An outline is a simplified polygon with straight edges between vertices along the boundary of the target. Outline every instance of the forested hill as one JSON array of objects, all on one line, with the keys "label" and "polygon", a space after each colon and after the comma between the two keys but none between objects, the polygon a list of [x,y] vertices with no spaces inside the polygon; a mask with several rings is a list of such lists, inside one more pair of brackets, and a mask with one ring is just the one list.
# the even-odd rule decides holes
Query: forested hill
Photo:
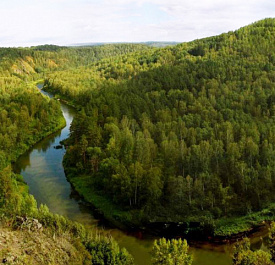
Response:
[{"label": "forested hill", "polygon": [[233,32],[161,49],[153,49],[100,60],[90,66],[48,74],[46,82],[47,88],[83,107],[78,117],[72,125],[71,134],[65,159],[65,166],[70,175],[70,179],[87,198],[96,203],[91,194],[103,197],[132,215],[132,219],[138,222],[161,221],[206,220],[211,223],[218,218],[234,216],[243,216],[267,207],[273,212],[275,180],[275,78],[275,19],[265,19]]},{"label": "forested hill", "polygon": [[103,264],[107,259],[109,264],[132,264],[132,257],[124,250],[120,250],[116,242],[108,236],[100,235],[99,231],[85,229],[81,224],[76,223],[56,214],[52,214],[45,205],[38,206],[33,196],[28,193],[28,188],[22,177],[12,171],[12,163],[24,152],[41,139],[65,126],[65,120],[62,115],[59,102],[44,96],[39,92],[36,86],[38,79],[42,79],[45,73],[71,67],[75,67],[79,64],[88,64],[100,58],[130,52],[136,49],[144,49],[140,46],[111,47],[107,46],[95,49],[86,49],[85,60],[81,49],[75,49],[47,45],[42,47],[24,48],[0,48],[0,238],[1,244],[0,259],[3,263],[12,264]]},{"label": "forested hill", "polygon": [[[0,48],[0,225],[8,226],[7,231],[13,239],[18,234],[25,238],[24,225],[25,220],[41,224],[45,229],[44,233],[37,232],[30,240],[37,242],[36,234],[52,243],[51,235],[58,231],[56,245],[64,252],[59,259],[79,264],[95,262],[100,263],[107,259],[110,264],[132,264],[132,258],[108,238],[95,236],[83,227],[60,216],[51,214],[45,205],[38,208],[33,197],[29,195],[22,178],[12,172],[11,163],[23,152],[40,139],[64,125],[58,102],[42,96],[35,87],[35,81],[42,78],[45,82],[45,88],[74,104],[80,111],[72,125],[70,137],[65,143],[67,148],[64,164],[69,179],[81,194],[103,212],[106,217],[116,221],[138,225],[147,225],[153,222],[196,222],[208,233],[224,235],[241,231],[260,221],[274,219],[275,210],[275,19],[265,19],[233,32],[164,48],[154,48],[139,44],[121,44],[90,47],[61,47],[53,45],[46,45],[28,48]],[[20,233],[10,233],[10,224],[15,228],[23,229]],[[49,253],[43,252],[40,259],[47,257]],[[68,248],[63,248],[62,242],[68,242]],[[24,262],[29,263],[28,257],[23,256]],[[244,216],[236,222],[234,218]],[[0,252],[1,258],[7,252]]]},{"label": "forested hill", "polygon": [[10,74],[11,75],[17,75],[21,78],[27,79],[27,74],[32,80],[45,73],[63,69],[74,68],[80,66],[88,65],[98,60],[124,54],[130,53],[137,51],[153,49],[145,45],[139,44],[111,44],[109,45],[91,47],[65,47],[53,45],[44,45],[27,48],[0,48],[0,72],[5,72],[4,75]]},{"label": "forested hill", "polygon": [[[161,47],[172,46],[180,43],[181,42],[177,42],[161,41],[149,41],[145,42],[137,42],[133,44],[141,44],[146,45],[152,47]],[[124,45],[125,44],[130,44],[126,42],[116,43],[109,43],[99,42],[95,42],[93,43],[84,43],[74,44],[70,46],[77,47],[87,47],[96,46],[100,46],[108,44],[120,44]]]}]

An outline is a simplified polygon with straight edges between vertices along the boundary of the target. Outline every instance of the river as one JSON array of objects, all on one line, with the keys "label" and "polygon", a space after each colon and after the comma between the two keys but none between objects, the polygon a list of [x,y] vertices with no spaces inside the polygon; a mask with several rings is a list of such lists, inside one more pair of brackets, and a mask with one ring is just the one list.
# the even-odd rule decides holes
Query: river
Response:
[{"label": "river", "polygon": [[[114,237],[120,246],[126,248],[133,256],[137,265],[150,265],[150,252],[154,238],[149,236],[138,237],[121,231],[119,229],[107,227],[102,224],[101,220],[97,219],[91,208],[85,204],[73,189],[66,178],[62,164],[63,157],[65,153],[65,149],[55,149],[61,140],[68,138],[70,125],[77,111],[61,102],[61,106],[63,114],[66,120],[66,127],[59,131],[45,138],[20,157],[15,164],[15,171],[23,176],[29,187],[29,192],[33,195],[39,204],[46,204],[53,213],[57,213],[66,216],[71,219],[79,222],[89,227],[94,227],[103,228]],[[193,255],[194,260],[193,265],[231,265],[231,260],[230,253],[232,249],[231,245],[216,246],[211,244],[204,243],[197,247],[191,247],[190,251]],[[254,247],[259,248],[264,247],[259,237],[254,237]],[[50,97],[52,96],[42,90],[42,93]],[[42,85],[38,85],[38,89],[42,89]]]}]

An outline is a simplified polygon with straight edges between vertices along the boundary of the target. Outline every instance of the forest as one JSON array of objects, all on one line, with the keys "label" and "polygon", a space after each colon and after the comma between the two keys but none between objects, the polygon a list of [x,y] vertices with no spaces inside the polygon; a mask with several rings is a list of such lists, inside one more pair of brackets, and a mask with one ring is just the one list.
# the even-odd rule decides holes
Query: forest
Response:
[{"label": "forest", "polygon": [[[59,231],[59,236],[67,233],[80,240],[72,242],[81,257],[77,264],[133,264],[132,257],[123,249],[119,249],[116,242],[106,237],[97,237],[81,225],[49,212],[46,206],[37,207],[35,199],[28,193],[28,189],[21,176],[12,172],[12,164],[21,154],[42,138],[65,125],[58,101],[42,96],[35,85],[40,79],[44,84],[44,89],[77,109],[78,113],[72,124],[69,138],[63,143],[67,150],[63,162],[68,179],[85,199],[99,209],[104,216],[118,226],[135,227],[145,227],[155,223],[194,223],[208,236],[225,236],[244,231],[261,222],[274,220],[275,208],[275,54],[275,19],[265,19],[231,32],[174,46],[154,47],[144,44],[112,44],[88,47],[64,47],[52,45],[45,45],[27,48],[0,48],[0,205],[1,221],[16,226],[17,215],[35,218],[51,231]],[[234,264],[242,264],[240,259],[263,253],[251,254],[247,242],[239,247]],[[167,248],[167,244],[178,244],[187,253],[188,247],[185,241],[158,242]],[[192,259],[188,258],[185,264],[191,264]],[[270,255],[266,264],[270,264]]]},{"label": "forest", "polygon": [[[120,249],[116,242],[107,235],[103,235],[100,231],[87,229],[82,225],[59,215],[51,213],[46,205],[38,206],[34,197],[28,193],[28,187],[21,176],[14,173],[12,165],[20,155],[41,139],[65,126],[65,120],[62,114],[59,102],[42,95],[35,85],[42,80],[44,72],[48,72],[54,69],[63,69],[70,59],[73,64],[75,53],[81,58],[81,47],[78,53],[73,49],[48,45],[41,47],[19,49],[11,48],[0,48],[1,59],[0,68],[0,181],[0,237],[1,243],[0,256],[1,262],[11,264],[47,264],[54,262],[54,264],[89,264],[133,264],[133,259],[125,249]],[[129,46],[122,49],[115,47],[105,47],[97,52],[98,48],[88,52],[93,60],[102,56],[107,57],[113,53],[122,53],[130,51],[133,47]],[[20,238],[24,238],[21,253],[17,256],[19,251],[18,247],[12,256],[12,241]],[[41,243],[47,245],[47,243],[53,245],[54,249],[41,247]],[[62,53],[64,49],[69,50],[67,55],[54,54],[58,51]],[[38,247],[35,251],[30,245]],[[6,243],[2,248],[3,238]],[[60,59],[59,68],[56,63]],[[43,227],[43,232],[40,232],[41,227]],[[137,44],[137,49],[141,48]],[[75,58],[75,62],[80,61]],[[59,255],[55,254],[59,251]]]},{"label": "forest", "polygon": [[[175,222],[203,220],[207,227],[211,226],[212,233],[223,234],[238,232],[233,229],[247,229],[256,218],[262,219],[274,214],[275,156],[274,146],[275,142],[274,107],[275,99],[274,82],[275,64],[274,36],[275,24],[274,19],[266,19],[229,33],[161,49],[154,48],[103,59],[79,68],[53,72],[46,76],[45,89],[69,101],[80,109],[79,114],[72,124],[70,138],[66,142],[67,150],[64,163],[69,178],[83,195],[93,203],[97,203],[98,197],[103,197],[118,209],[115,219],[137,225],[155,222]],[[239,227],[230,223],[234,217],[251,216]]]}]

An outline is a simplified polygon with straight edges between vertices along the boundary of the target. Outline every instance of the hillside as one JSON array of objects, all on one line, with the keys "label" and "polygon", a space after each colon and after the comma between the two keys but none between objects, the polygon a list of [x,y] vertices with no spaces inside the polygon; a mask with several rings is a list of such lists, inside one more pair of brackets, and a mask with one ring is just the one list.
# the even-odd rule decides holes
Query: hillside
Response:
[{"label": "hillside", "polygon": [[29,75],[29,78],[36,78],[40,76],[44,73],[81,66],[88,65],[101,59],[129,53],[136,51],[153,49],[143,44],[107,44],[102,46],[88,47],[67,47],[52,45],[46,45],[36,46],[29,48],[0,48],[0,57],[1,61],[0,66],[0,72],[3,72],[3,76],[12,75],[18,75],[23,78],[23,74],[28,74],[24,76],[25,80]]},{"label": "hillside", "polygon": [[[76,239],[74,244],[72,244],[72,239],[65,236],[66,235],[54,237],[46,233],[36,232],[25,230],[11,230],[8,228],[0,228],[0,243],[1,247],[0,256],[1,263],[14,264],[23,264],[27,265],[34,264],[91,264],[91,256],[83,247]],[[82,250],[83,254],[81,256],[80,254]]]},{"label": "hillside", "polygon": [[[37,90],[36,83],[46,72],[65,68],[80,60],[81,49],[77,50],[54,46],[39,47],[22,49],[8,48],[0,48],[1,61],[0,66],[0,114],[0,236],[0,258],[5,264],[99,264],[107,260],[109,264],[132,264],[132,258],[124,249],[120,250],[116,242],[109,237],[96,230],[88,230],[81,225],[58,215],[50,213],[45,204],[38,207],[34,197],[28,193],[28,188],[22,177],[12,172],[12,163],[23,153],[41,139],[65,126],[65,121],[62,115],[59,102],[44,96]],[[114,47],[104,47],[96,50],[108,57],[107,53],[117,52],[122,53],[132,49],[130,44],[123,51]],[[91,60],[96,60],[96,55],[86,56],[86,64]],[[93,53],[91,48],[87,53]],[[72,59],[75,55],[79,57]]]},{"label": "hillside", "polygon": [[[146,45],[152,47],[161,47],[172,46],[180,43],[178,42],[169,42],[153,41],[149,41],[147,42],[133,43],[135,44],[139,44]],[[98,46],[114,44],[117,44],[126,45],[130,43],[123,43],[125,42],[119,43],[109,43],[99,42],[96,42],[92,43],[79,43],[71,45],[73,47],[83,47]]]},{"label": "hillside", "polygon": [[[245,230],[252,225],[265,219],[270,219],[273,214],[275,176],[274,149],[275,142],[274,111],[275,96],[274,92],[275,54],[275,19],[265,19],[235,31],[221,35],[161,49],[152,49],[100,60],[88,66],[51,73],[46,77],[46,88],[73,103],[82,109],[72,126],[70,139],[66,142],[67,148],[64,164],[69,178],[81,194],[98,207],[108,216],[125,223],[135,223],[135,225],[146,225],[153,222],[186,222],[198,222],[198,228],[211,234],[225,235]],[[114,212],[109,212],[106,202],[118,209]],[[246,216],[245,222],[234,218]]]},{"label": "hillside", "polygon": [[[64,165],[68,178],[80,194],[99,209],[105,217],[118,226],[147,227],[165,223],[180,225],[181,234],[194,230],[207,236],[216,235],[225,236],[247,230],[265,220],[273,220],[275,212],[275,137],[275,19],[265,19],[230,33],[163,48],[154,48],[141,44],[117,44],[89,47],[65,47],[46,45],[28,48],[0,48],[0,124],[0,214],[1,218],[0,243],[5,246],[0,253],[0,258],[22,263],[45,264],[49,262],[82,264],[86,262],[98,265],[108,260],[109,264],[132,264],[132,259],[125,250],[120,250],[112,239],[86,229],[81,225],[49,212],[46,206],[37,207],[35,199],[28,194],[28,189],[21,176],[12,172],[11,164],[25,151],[42,138],[65,125],[58,101],[42,96],[35,87],[36,80],[44,80],[45,88],[73,105],[80,111],[72,124],[70,137],[65,143],[67,150],[64,161]],[[24,227],[26,217],[33,223],[42,225],[44,231],[29,232],[29,227]],[[46,249],[54,242],[57,253]],[[26,242],[18,242],[24,238]]]}]

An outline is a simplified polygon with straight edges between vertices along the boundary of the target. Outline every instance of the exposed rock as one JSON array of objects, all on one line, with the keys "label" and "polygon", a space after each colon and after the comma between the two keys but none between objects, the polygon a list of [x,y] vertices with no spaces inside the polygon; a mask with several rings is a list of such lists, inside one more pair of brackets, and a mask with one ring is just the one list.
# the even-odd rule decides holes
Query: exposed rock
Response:
[{"label": "exposed rock", "polygon": [[28,229],[30,231],[41,231],[43,230],[43,226],[37,219],[25,217],[17,216],[16,219],[17,221],[16,226],[20,228],[21,229]]}]

